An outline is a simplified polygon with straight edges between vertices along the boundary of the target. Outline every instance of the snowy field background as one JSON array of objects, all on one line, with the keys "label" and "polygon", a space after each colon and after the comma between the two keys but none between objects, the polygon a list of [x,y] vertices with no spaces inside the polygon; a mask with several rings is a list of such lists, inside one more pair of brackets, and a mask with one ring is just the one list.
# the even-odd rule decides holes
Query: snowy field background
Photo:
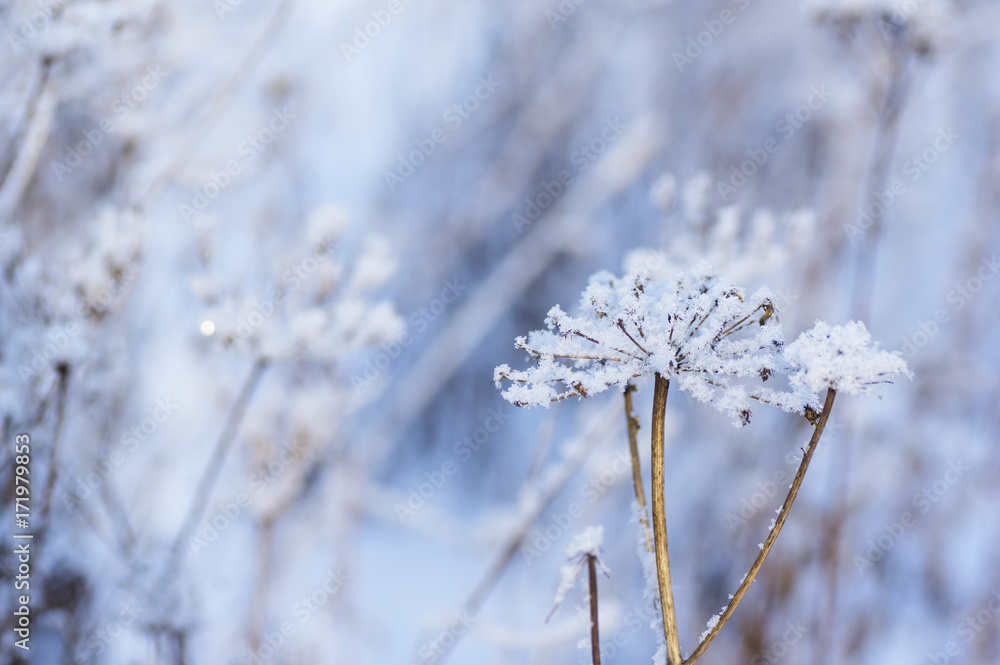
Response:
[{"label": "snowy field background", "polygon": [[[693,265],[702,260],[747,289],[769,286],[790,339],[820,319],[839,325],[860,318],[885,349],[901,351],[915,376],[885,387],[883,400],[840,398],[788,523],[751,590],[702,663],[932,664],[1000,662],[1000,352],[996,343],[1000,320],[1000,6],[989,0],[791,3],[761,0],[315,2],[34,0],[0,2],[0,421],[3,506],[14,533],[14,436],[30,433],[33,527],[31,652],[14,648],[14,540],[3,538],[2,651],[4,663],[589,663],[589,626],[577,587],[547,623],[569,542],[588,527],[602,525],[608,577],[599,578],[604,663],[650,662],[658,644],[640,565],[622,397],[614,391],[533,410],[512,407],[492,384],[495,365],[527,366],[513,339],[540,327],[553,304],[574,313],[589,274],[651,264]],[[811,431],[805,419],[762,408],[744,428],[674,390],[667,405],[666,501],[681,645],[688,654],[755,557]],[[647,470],[652,381],[639,382],[635,400]]]}]

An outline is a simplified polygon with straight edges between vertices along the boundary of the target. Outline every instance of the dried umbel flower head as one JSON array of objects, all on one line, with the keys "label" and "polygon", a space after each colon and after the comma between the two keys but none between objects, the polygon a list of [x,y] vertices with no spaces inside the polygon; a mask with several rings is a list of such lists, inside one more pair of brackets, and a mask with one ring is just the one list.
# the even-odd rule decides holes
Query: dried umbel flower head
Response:
[{"label": "dried umbel flower head", "polygon": [[617,278],[605,272],[593,276],[581,299],[581,315],[573,317],[557,306],[551,309],[546,320],[547,330],[533,332],[516,340],[515,346],[530,353],[537,365],[519,372],[504,364],[496,368],[494,378],[498,387],[510,381],[502,396],[518,406],[546,405],[575,395],[584,397],[615,387],[621,390],[634,378],[657,374],[677,381],[678,387],[743,423],[749,421],[751,393],[736,378],[764,380],[784,365],[779,357],[783,338],[768,291],[761,290],[748,297],[742,289],[721,280],[704,264],[669,281],[654,282],[638,272]]},{"label": "dried umbel flower head", "polygon": [[[657,374],[672,381],[681,390],[731,416],[737,426],[749,422],[751,399],[795,413],[813,415],[821,402],[820,393],[828,388],[854,395],[873,395],[872,387],[908,371],[900,355],[879,350],[862,323],[833,326],[821,322],[786,348],[773,303],[766,289],[747,296],[743,290],[716,277],[705,263],[693,270],[680,273],[671,281],[654,281],[638,272],[617,278],[606,272],[594,275],[582,296],[579,316],[570,316],[557,305],[549,311],[545,329],[516,339],[515,346],[528,352],[536,365],[525,370],[512,370],[507,364],[495,368],[494,379],[504,398],[518,406],[542,406],[574,396],[587,397],[613,387],[622,390],[635,378]],[[788,376],[789,390],[766,387],[763,383],[776,374]]]},{"label": "dried umbel flower head", "polygon": [[873,340],[862,322],[853,321],[843,326],[834,326],[818,320],[813,328],[803,333],[785,349],[785,356],[790,365],[789,382],[793,390],[810,395],[814,395],[829,388],[848,395],[877,395],[878,385],[890,383],[892,378],[900,374],[912,376],[900,354],[879,350],[877,342]]}]

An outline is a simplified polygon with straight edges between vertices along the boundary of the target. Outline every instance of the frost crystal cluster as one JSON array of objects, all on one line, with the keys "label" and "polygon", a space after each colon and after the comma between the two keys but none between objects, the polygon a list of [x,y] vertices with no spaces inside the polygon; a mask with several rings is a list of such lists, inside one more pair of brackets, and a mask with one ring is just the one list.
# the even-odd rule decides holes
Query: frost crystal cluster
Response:
[{"label": "frost crystal cluster", "polygon": [[561,569],[560,573],[561,581],[556,593],[554,601],[556,608],[561,604],[576,582],[588,556],[594,556],[597,570],[607,575],[609,571],[599,558],[603,541],[603,526],[591,526],[575,536],[566,551],[568,561]]},{"label": "frost crystal cluster", "polygon": [[[507,364],[496,367],[493,379],[505,398],[517,406],[542,406],[574,396],[586,397],[614,387],[621,391],[633,379],[658,373],[700,401],[710,404],[740,425],[749,422],[751,399],[807,415],[820,404],[819,391],[827,387],[853,394],[868,394],[873,386],[907,370],[900,356],[878,350],[861,322],[835,328],[821,322],[787,347],[770,293],[765,288],[748,296],[744,290],[719,278],[704,263],[669,280],[655,281],[640,271],[618,278],[604,271],[593,276],[582,295],[579,316],[571,316],[555,305],[548,313],[545,329],[516,339],[515,347],[527,351],[536,364],[525,370],[512,370]],[[788,376],[789,390],[766,388],[763,383],[775,375]]]},{"label": "frost crystal cluster", "polygon": [[872,395],[876,385],[890,382],[891,378],[899,374],[910,376],[904,360],[898,354],[878,350],[878,343],[873,340],[862,322],[851,322],[843,326],[832,326],[820,320],[811,328],[786,347],[785,354],[793,369],[788,381],[793,388],[811,395],[828,388],[851,395]]}]

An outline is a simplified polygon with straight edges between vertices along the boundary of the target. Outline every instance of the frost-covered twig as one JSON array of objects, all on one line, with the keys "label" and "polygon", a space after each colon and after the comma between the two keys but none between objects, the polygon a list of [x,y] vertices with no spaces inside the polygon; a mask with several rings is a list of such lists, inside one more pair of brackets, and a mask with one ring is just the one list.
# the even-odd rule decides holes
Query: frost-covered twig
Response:
[{"label": "frost-covered twig", "polygon": [[715,622],[689,657],[683,661],[683,665],[693,665],[719,633],[731,616],[751,585],[775,542],[787,518],[790,508],[796,497],[803,480],[812,456],[825,427],[834,402],[836,391],[830,387],[827,392],[823,409],[820,415],[812,436],[804,452],[802,460],[770,533],[762,545],[759,553],[720,617]]},{"label": "frost-covered twig", "polygon": [[664,471],[665,421],[666,403],[670,381],[657,373],[655,378],[651,432],[653,512],[653,527],[657,575],[663,620],[664,637],[667,650],[667,662],[671,665],[679,665],[683,660],[680,649],[669,562],[665,508],[665,475]]},{"label": "frost-covered twig", "polygon": [[47,143],[54,124],[59,103],[59,88],[55,80],[49,74],[51,67],[43,63],[43,72],[40,79],[41,88],[36,97],[34,92],[25,121],[26,125],[18,129],[19,134],[9,147],[11,161],[0,168],[0,219],[9,219],[20,203],[36,172],[39,160]]},{"label": "frost-covered twig", "polygon": [[569,561],[561,570],[561,582],[556,594],[554,607],[546,619],[546,624],[575,584],[584,566],[588,569],[589,604],[591,621],[591,634],[592,662],[596,665],[600,665],[597,582],[596,572],[599,567],[606,577],[609,570],[598,558],[603,540],[603,526],[589,527],[574,538],[567,550]]},{"label": "frost-covered twig", "polygon": [[[565,458],[554,464],[537,476],[538,480],[531,486],[522,490],[522,494],[529,490],[535,495],[529,509],[521,516],[517,525],[500,548],[494,561],[462,605],[462,611],[476,616],[488,595],[510,562],[521,547],[531,528],[551,504],[582,465],[591,451],[604,440],[611,430],[613,422],[611,409],[607,409],[594,420],[581,440],[570,448]],[[453,649],[462,635],[456,635],[455,641],[442,652],[438,659],[440,664]]]},{"label": "frost-covered twig", "polygon": [[[589,527],[575,536],[566,550],[568,562],[560,570],[560,584],[555,595],[553,608],[544,621],[547,623],[575,585],[588,558],[592,556],[596,558],[601,552],[601,547],[603,543],[603,526]],[[606,576],[608,571],[604,565],[598,562]]]}]

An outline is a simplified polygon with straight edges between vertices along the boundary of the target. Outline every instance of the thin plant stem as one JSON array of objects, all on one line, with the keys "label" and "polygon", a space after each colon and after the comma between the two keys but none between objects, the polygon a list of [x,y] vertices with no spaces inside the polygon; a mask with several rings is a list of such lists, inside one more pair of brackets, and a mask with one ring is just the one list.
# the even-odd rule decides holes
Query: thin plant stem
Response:
[{"label": "thin plant stem", "polygon": [[639,421],[633,410],[632,394],[635,390],[635,386],[629,382],[624,391],[625,411],[632,468],[635,496],[640,509],[639,521],[644,535],[647,552],[653,552],[653,537],[646,510],[647,510],[638,447],[637,435],[639,428]]},{"label": "thin plant stem", "polygon": [[591,618],[592,665],[600,665],[599,629],[598,626],[598,597],[596,567],[596,557],[592,554],[587,554],[587,560],[589,579],[590,610]]},{"label": "thin plant stem", "polygon": [[[908,57],[895,64],[892,77],[888,85],[878,116],[873,154],[865,180],[863,193],[866,198],[861,206],[868,207],[875,194],[888,189],[892,162],[899,134],[899,119],[908,96],[912,58]],[[869,321],[875,282],[879,243],[886,211],[884,205],[871,212],[871,228],[865,232],[871,241],[860,244],[854,268],[854,280],[851,301],[851,317],[860,320]]]},{"label": "thin plant stem", "polygon": [[[42,60],[28,96],[24,112],[15,128],[14,133],[6,149],[0,157],[0,193],[3,188],[17,161],[18,151],[22,148],[38,109],[51,73],[52,67],[55,62],[53,57],[46,56]],[[55,12],[59,12],[62,8],[57,8]]]},{"label": "thin plant stem", "polygon": [[[462,606],[461,611],[477,617],[483,604],[515,555],[519,552],[531,528],[548,508],[583,464],[590,452],[609,434],[615,422],[611,412],[606,411],[607,418],[599,418],[584,436],[582,447],[574,457],[561,462],[567,466],[558,469],[548,482],[540,482],[536,487],[539,497],[532,510],[521,517],[519,524],[500,548],[494,561],[483,577],[479,581]],[[446,659],[461,638],[462,634],[456,635],[454,642],[438,655],[437,661],[439,665]]]},{"label": "thin plant stem", "polygon": [[257,550],[259,558],[256,585],[256,591],[250,602],[249,639],[250,649],[255,652],[259,649],[267,622],[267,612],[274,544],[274,537],[277,515],[269,515],[260,521],[257,532]]},{"label": "thin plant stem", "polygon": [[179,142],[179,148],[165,170],[157,175],[134,201],[132,206],[137,208],[147,203],[152,203],[161,195],[171,180],[176,179],[198,154],[200,148],[204,143],[204,136],[209,133],[223,116],[225,111],[241,88],[258,68],[263,59],[275,42],[295,6],[294,0],[281,0],[258,39],[253,43],[243,57],[234,73],[222,86],[218,93],[201,116],[194,121],[193,130],[186,138]]},{"label": "thin plant stem", "polygon": [[59,378],[58,383],[56,417],[49,460],[49,474],[42,498],[40,523],[41,521],[43,531],[47,529],[49,512],[51,508],[53,492],[59,480],[59,464],[58,460],[60,440],[65,419],[66,403],[70,374],[70,367],[65,364],[59,364],[56,369]]},{"label": "thin plant stem", "polygon": [[652,412],[651,438],[653,513],[654,550],[667,656],[668,665],[681,665],[683,660],[680,649],[669,564],[665,507],[665,484],[664,461],[665,431],[664,423],[669,385],[669,380],[656,372]]},{"label": "thin plant stem", "polygon": [[179,563],[180,553],[186,541],[195,528],[204,510],[226,457],[245,414],[250,400],[268,363],[266,359],[260,358],[255,363],[241,390],[239,395],[230,412],[222,432],[216,444],[212,457],[199,482],[195,495],[184,522],[173,543],[166,570],[166,576],[170,576],[175,566]]},{"label": "thin plant stem", "polygon": [[731,617],[757,575],[776,540],[785,522],[802,483],[809,464],[826,424],[833,405],[836,392],[831,388],[827,392],[823,409],[816,424],[811,438],[804,451],[802,460],[773,527],[751,567],[715,625],[690,656],[684,661],[682,665],[692,665],[705,651]]},{"label": "thin plant stem", "polygon": [[[820,622],[821,628],[815,662],[826,663],[836,659],[835,635],[837,627],[837,613],[841,557],[845,544],[842,535],[849,511],[851,469],[856,441],[856,432],[850,431],[842,448],[844,457],[839,470],[839,487],[836,505],[825,518],[825,530],[831,543],[828,567],[826,620]],[[909,97],[911,69],[913,56],[909,54],[894,64],[892,77],[887,87],[877,121],[872,159],[864,184],[862,206],[867,208],[875,195],[888,189],[893,157],[899,137],[900,126],[899,119]],[[866,231],[867,242],[860,243],[854,270],[854,281],[851,303],[851,317],[858,320],[870,321],[877,274],[878,250],[887,211],[885,206],[878,206],[871,210],[871,228]]]}]

